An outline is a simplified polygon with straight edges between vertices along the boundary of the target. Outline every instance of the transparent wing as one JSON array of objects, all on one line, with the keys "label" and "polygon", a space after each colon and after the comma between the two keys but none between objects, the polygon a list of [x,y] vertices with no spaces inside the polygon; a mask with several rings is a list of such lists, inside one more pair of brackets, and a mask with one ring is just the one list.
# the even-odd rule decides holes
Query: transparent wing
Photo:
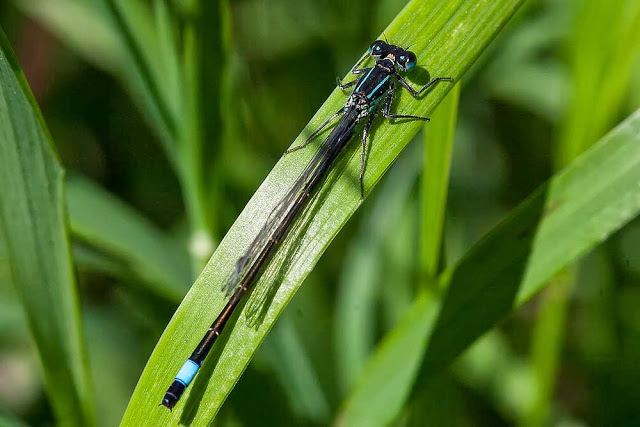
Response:
[{"label": "transparent wing", "polygon": [[248,274],[256,274],[257,263],[262,264],[273,248],[282,241],[291,224],[310,196],[325,175],[337,156],[353,134],[357,121],[357,115],[354,111],[345,114],[323,142],[314,156],[309,162],[294,184],[269,215],[264,225],[243,256],[238,259],[234,272],[225,285],[226,295],[230,296],[241,283],[246,283]]}]

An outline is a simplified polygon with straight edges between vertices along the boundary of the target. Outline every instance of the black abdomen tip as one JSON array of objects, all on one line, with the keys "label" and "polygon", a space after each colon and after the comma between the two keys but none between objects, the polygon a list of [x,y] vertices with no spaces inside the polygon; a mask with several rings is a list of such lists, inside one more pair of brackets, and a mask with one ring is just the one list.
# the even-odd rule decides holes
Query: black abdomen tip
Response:
[{"label": "black abdomen tip", "polygon": [[186,387],[183,383],[174,380],[170,387],[169,387],[162,400],[160,405],[164,406],[170,410],[172,410],[179,400],[183,393]]}]

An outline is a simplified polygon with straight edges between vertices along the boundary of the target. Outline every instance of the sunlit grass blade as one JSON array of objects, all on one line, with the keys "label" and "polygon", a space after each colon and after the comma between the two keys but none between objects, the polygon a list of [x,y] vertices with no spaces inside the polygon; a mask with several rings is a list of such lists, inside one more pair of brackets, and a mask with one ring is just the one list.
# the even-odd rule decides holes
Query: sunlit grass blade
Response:
[{"label": "sunlit grass blade", "polygon": [[172,16],[169,4],[169,0],[153,0],[153,8],[155,27],[155,34],[157,34],[157,45],[160,53],[156,55],[160,70],[161,85],[167,101],[168,107],[171,110],[174,117],[179,117],[182,112],[183,100],[181,92],[183,88],[182,81],[182,70],[180,66],[180,55],[178,47],[178,26],[175,17]]},{"label": "sunlit grass blade", "polygon": [[[313,154],[313,147],[287,156],[279,162],[254,196],[218,248],[171,321],[152,355],[133,395],[123,421],[124,425],[152,425],[190,422],[194,425],[209,424],[217,412],[258,346],[304,279],[333,238],[361,203],[357,181],[360,165],[357,144],[351,144],[293,232],[281,245],[276,258],[287,262],[272,262],[255,286],[259,288],[271,284],[278,287],[258,328],[252,327],[242,313],[227,328],[182,400],[172,413],[155,406],[160,400],[177,371],[225,303],[225,297],[219,290],[232,271],[235,263],[274,207]],[[481,3],[439,0],[429,2],[411,1],[385,31],[394,42],[405,46],[413,43],[412,49],[432,76],[451,76],[456,80],[466,71],[496,35],[522,2],[518,0],[503,0]],[[422,123],[411,122],[399,124],[384,122],[374,132],[364,183],[367,193],[420,128]],[[449,83],[441,83],[420,100],[415,100],[403,93],[397,103],[397,112],[429,116],[453,85]],[[299,142],[344,103],[346,96],[336,89],[295,143]],[[427,73],[419,69],[408,78],[415,85],[426,83]]]},{"label": "sunlit grass blade", "polygon": [[93,405],[88,378],[78,301],[67,233],[63,177],[64,173],[39,110],[4,33],[0,30],[0,221],[4,230],[13,283],[24,307],[43,368],[49,398],[58,422],[63,425],[91,426],[95,424]]}]

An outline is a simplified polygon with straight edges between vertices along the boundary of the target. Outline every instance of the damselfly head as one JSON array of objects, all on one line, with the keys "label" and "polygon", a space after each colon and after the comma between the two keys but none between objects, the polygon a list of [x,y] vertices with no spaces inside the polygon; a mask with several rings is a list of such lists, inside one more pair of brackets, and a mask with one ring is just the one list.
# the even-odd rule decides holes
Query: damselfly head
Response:
[{"label": "damselfly head", "polygon": [[399,70],[405,72],[410,70],[415,67],[417,60],[416,55],[412,52],[406,49],[404,49],[398,46],[392,45],[380,40],[376,40],[369,48],[369,53],[374,59],[378,60],[383,58],[392,60]]}]

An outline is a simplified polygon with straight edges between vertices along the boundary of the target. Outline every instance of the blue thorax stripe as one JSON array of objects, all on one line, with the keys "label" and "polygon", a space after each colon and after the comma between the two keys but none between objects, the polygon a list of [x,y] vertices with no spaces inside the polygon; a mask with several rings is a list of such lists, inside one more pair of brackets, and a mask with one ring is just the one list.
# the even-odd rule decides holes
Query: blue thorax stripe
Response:
[{"label": "blue thorax stripe", "polygon": [[370,99],[375,92],[390,78],[390,75],[388,75],[367,95],[367,98]]},{"label": "blue thorax stripe", "polygon": [[372,67],[370,71],[369,71],[365,77],[360,83],[355,90],[355,92],[358,92],[359,90],[366,80],[367,80],[374,69],[376,67]]}]

